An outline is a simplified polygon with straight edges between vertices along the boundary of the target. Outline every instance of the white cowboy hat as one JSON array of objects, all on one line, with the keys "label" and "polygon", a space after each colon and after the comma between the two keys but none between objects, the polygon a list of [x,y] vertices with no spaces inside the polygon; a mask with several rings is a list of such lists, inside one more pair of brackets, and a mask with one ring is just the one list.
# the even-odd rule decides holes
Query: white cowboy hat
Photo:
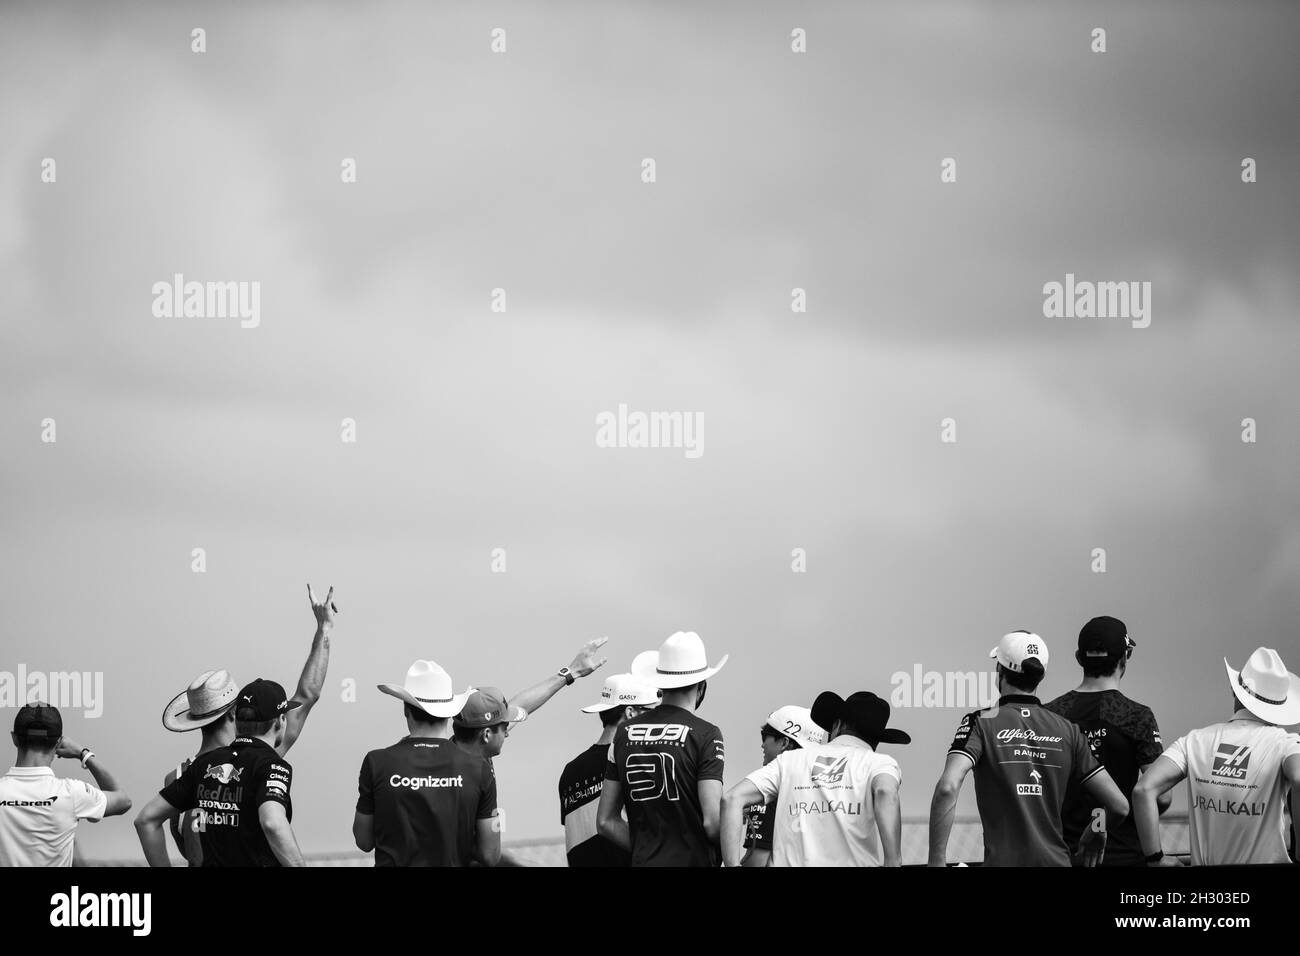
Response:
[{"label": "white cowboy hat", "polygon": [[600,702],[580,708],[583,713],[593,714],[624,706],[655,706],[659,704],[662,696],[659,690],[653,685],[637,678],[629,673],[608,675],[603,685]]},{"label": "white cowboy hat", "polygon": [[632,675],[660,689],[673,689],[689,686],[708,679],[721,670],[730,656],[725,654],[715,667],[709,667],[703,642],[696,632],[679,632],[670,636],[657,651],[644,651],[634,659],[631,669]]},{"label": "white cowboy hat", "polygon": [[766,726],[770,727],[803,747],[819,746],[826,743],[828,735],[826,731],[814,722],[809,708],[792,705],[785,705],[768,716]]},{"label": "white cowboy hat", "polygon": [[1249,711],[1266,722],[1282,726],[1289,726],[1300,723],[1300,677],[1288,671],[1276,650],[1260,647],[1252,655],[1240,671],[1234,670],[1225,657],[1224,662],[1234,694]]},{"label": "white cowboy hat", "polygon": [[452,679],[446,671],[431,660],[417,660],[409,668],[403,685],[383,684],[376,685],[381,692],[397,698],[422,710],[432,716],[441,719],[454,717],[461,712],[469,695],[470,689],[458,696],[453,693]]},{"label": "white cowboy hat", "polygon": [[227,670],[206,671],[192,681],[187,689],[172,699],[165,708],[162,717],[163,727],[174,732],[185,732],[200,728],[218,720],[235,704],[239,686]]}]

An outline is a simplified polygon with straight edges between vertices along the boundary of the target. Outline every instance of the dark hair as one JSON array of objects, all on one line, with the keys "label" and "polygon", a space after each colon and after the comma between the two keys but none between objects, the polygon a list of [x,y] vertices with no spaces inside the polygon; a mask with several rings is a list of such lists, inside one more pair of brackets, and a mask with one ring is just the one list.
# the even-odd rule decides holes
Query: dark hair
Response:
[{"label": "dark hair", "polygon": [[276,721],[275,719],[263,721],[240,720],[237,714],[236,719],[236,734],[241,737],[260,737],[269,733]]},{"label": "dark hair", "polygon": [[415,707],[409,703],[404,703],[404,714],[415,724],[426,727],[435,725],[442,720],[433,716],[428,713],[421,708]]},{"label": "dark hair", "polygon": [[1039,660],[1034,657],[1028,657],[1022,664],[1022,671],[1018,673],[1010,670],[999,664],[998,671],[1003,677],[1006,682],[1016,689],[1031,694],[1037,687],[1045,675],[1045,669]]},{"label": "dark hair", "polygon": [[23,734],[16,734],[17,740],[16,747],[28,751],[33,751],[44,754],[55,750],[59,742],[59,738],[50,738],[42,735],[38,736],[27,736]]},{"label": "dark hair", "polygon": [[453,725],[453,737],[455,741],[466,744],[471,743],[477,740],[483,728],[473,728],[457,723]]},{"label": "dark hair", "polygon": [[1076,653],[1076,659],[1082,668],[1085,676],[1094,678],[1112,676],[1116,671],[1122,658],[1118,656],[1096,657],[1087,657],[1081,651]]},{"label": "dark hair", "polygon": [[612,707],[600,712],[599,716],[603,727],[608,727],[615,726],[622,719],[625,708],[622,705],[617,707]]}]

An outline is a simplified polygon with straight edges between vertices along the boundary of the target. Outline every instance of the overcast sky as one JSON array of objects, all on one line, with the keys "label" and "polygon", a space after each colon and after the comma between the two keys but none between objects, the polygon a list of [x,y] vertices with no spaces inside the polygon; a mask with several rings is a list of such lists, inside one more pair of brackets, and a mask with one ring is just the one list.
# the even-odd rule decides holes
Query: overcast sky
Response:
[{"label": "overcast sky", "polygon": [[[420,656],[439,660],[457,681],[521,689],[560,667],[586,639],[608,634],[611,672],[681,628],[699,631],[714,657],[731,654],[702,711],[728,738],[728,784],[759,764],[758,727],[768,712],[826,689],[888,692],[894,671],[988,669],[987,651],[1007,629],[1036,629],[1053,653],[1044,699],[1074,687],[1077,629],[1097,613],[1123,617],[1140,646],[1124,690],[1154,708],[1167,740],[1229,713],[1222,656],[1238,665],[1261,643],[1300,667],[1300,516],[1297,354],[1299,9],[1294,4],[780,3],[314,4],[249,7],[9,3],[0,12],[0,491],[1,669],[103,671],[104,716],[66,715],[67,733],[95,748],[140,805],[199,739],[162,730],[162,707],[198,673],[217,666],[294,685],[314,629],[303,582],[335,587],[340,613],[325,696],[293,753],[295,828],[306,853],[347,849],[361,757],[405,733],[398,703],[374,690]],[[600,693],[596,676],[565,691],[512,736],[496,766],[512,839],[560,835],[556,777],[600,728],[576,709]],[[595,416],[618,406],[703,414],[705,454],[596,447]],[[897,710],[905,814],[924,814],[961,708]],[[1151,323],[1043,317],[1043,284],[1066,277],[1152,283]],[[172,278],[261,282],[260,326],[228,318],[155,318],[151,286]],[[82,829],[86,856],[138,856],[134,829],[121,819]],[[343,157],[357,159],[358,183],[339,182]],[[957,159],[957,183],[939,183],[942,158]],[[1259,182],[1241,183],[1242,157],[1257,159]],[[1107,28],[1107,53],[1089,52],[1094,26]],[[492,28],[506,29],[508,53],[489,52]],[[791,313],[791,288],[807,289],[808,312]],[[207,29],[207,53],[190,53],[192,28]],[[794,27],[807,30],[807,54],[789,51]],[[57,444],[41,443],[42,419],[57,420]],[[357,420],[356,444],[340,441],[341,419]],[[1257,419],[1258,442],[1240,441],[1244,417]],[[807,573],[791,572],[791,549],[806,549]],[[43,158],[57,160],[57,183],[40,181]],[[640,181],[644,157],[657,160],[657,183]],[[940,442],[940,420],[952,417],[958,442]],[[207,549],[207,573],[190,571],[195,547]],[[508,573],[490,572],[496,547],[506,548]],[[496,287],[507,289],[508,312],[488,308]],[[358,701],[341,701],[342,680],[356,680]]]}]

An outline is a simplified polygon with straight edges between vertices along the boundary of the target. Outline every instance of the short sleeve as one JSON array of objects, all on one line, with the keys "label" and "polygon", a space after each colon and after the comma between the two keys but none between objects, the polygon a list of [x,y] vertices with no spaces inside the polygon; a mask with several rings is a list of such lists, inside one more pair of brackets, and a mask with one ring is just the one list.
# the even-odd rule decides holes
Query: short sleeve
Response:
[{"label": "short sleeve", "polygon": [[1290,734],[1283,747],[1283,761],[1294,756],[1300,756],[1300,734]]},{"label": "short sleeve", "polygon": [[750,774],[745,778],[757,788],[764,798],[765,803],[773,803],[779,791],[782,773],[783,755]]},{"label": "short sleeve", "polygon": [[708,735],[704,740],[699,757],[699,768],[697,776],[697,781],[716,780],[720,782],[724,779],[724,747],[721,729],[713,726]]},{"label": "short sleeve", "polygon": [[189,810],[197,808],[197,796],[195,782],[196,768],[200,764],[192,761],[182,774],[178,776],[158,792],[170,805],[179,810]]},{"label": "short sleeve", "polygon": [[277,802],[288,808],[290,804],[290,793],[292,778],[292,767],[285,762],[275,760],[265,763],[265,769],[256,786],[254,797],[254,806],[259,807],[266,802]]},{"label": "short sleeve", "polygon": [[1187,770],[1187,736],[1179,738],[1162,753],[1162,756],[1172,761],[1178,768],[1180,772],[1186,774]]},{"label": "short sleeve", "polygon": [[1077,725],[1070,724],[1069,730],[1070,734],[1073,754],[1073,776],[1081,785],[1104,769],[1093,753],[1087,737]]},{"label": "short sleeve", "polygon": [[358,797],[356,807],[356,812],[365,815],[374,815],[374,799],[372,761],[372,756],[369,752],[364,759],[359,773],[358,784]]},{"label": "short sleeve", "polygon": [[883,775],[891,777],[901,786],[901,768],[894,757],[878,754],[869,772],[868,784],[872,782],[879,776]]},{"label": "short sleeve", "polygon": [[486,819],[495,816],[498,808],[496,778],[490,766],[485,762],[480,784],[480,789],[478,805],[476,813],[476,819]]},{"label": "short sleeve", "polygon": [[1148,708],[1144,708],[1136,730],[1137,738],[1134,743],[1139,767],[1152,763],[1162,754],[1163,748],[1161,737],[1154,713]]},{"label": "short sleeve", "polygon": [[72,800],[76,818],[80,820],[86,820],[94,822],[102,819],[107,805],[107,798],[103,791],[96,787],[79,780],[69,780],[69,794]]},{"label": "short sleeve", "polygon": [[605,780],[618,781],[616,745],[612,741],[608,748],[605,769]]},{"label": "short sleeve", "polygon": [[983,739],[981,727],[978,717],[978,712],[973,712],[965,715],[958,727],[948,753],[952,754],[957,753],[969,758],[974,765],[978,764],[982,756],[983,750]]}]

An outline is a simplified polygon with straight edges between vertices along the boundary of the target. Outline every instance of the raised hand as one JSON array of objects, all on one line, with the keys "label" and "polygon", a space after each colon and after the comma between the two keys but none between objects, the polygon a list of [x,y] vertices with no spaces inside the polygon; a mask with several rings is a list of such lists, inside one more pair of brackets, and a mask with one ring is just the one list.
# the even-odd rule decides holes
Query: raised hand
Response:
[{"label": "raised hand", "polygon": [[598,655],[598,651],[608,640],[607,636],[588,641],[578,653],[569,666],[569,670],[578,678],[587,676],[607,662],[606,658]]},{"label": "raised hand", "polygon": [[332,627],[334,623],[334,616],[339,612],[332,599],[333,589],[331,585],[324,602],[318,602],[309,582],[307,588],[312,610],[319,627]]}]

